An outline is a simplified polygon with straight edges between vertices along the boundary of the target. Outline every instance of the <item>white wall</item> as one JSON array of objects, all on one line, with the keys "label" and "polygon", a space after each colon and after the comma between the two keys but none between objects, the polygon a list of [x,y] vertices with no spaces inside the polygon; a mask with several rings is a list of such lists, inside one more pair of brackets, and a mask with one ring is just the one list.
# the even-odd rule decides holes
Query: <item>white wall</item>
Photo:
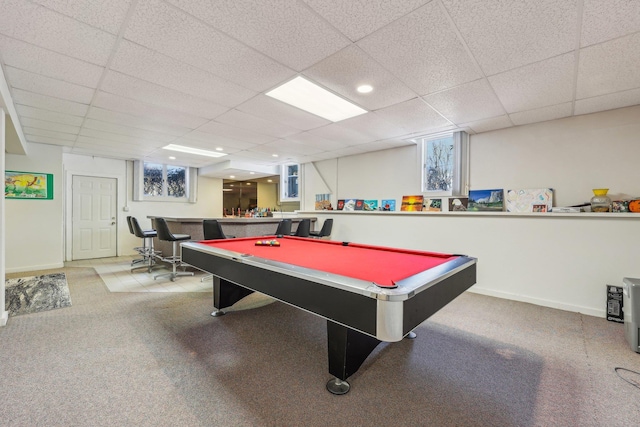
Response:
[{"label": "white wall", "polygon": [[54,192],[53,200],[5,200],[6,230],[6,271],[11,272],[63,267],[63,198],[62,147],[43,144],[28,144],[28,156],[7,154],[5,168],[10,170],[53,174]]},{"label": "white wall", "polygon": [[637,163],[640,158],[640,106],[627,108],[557,120],[470,136],[470,172],[472,189],[506,188],[555,188],[555,206],[564,206],[588,202],[593,195],[592,188],[609,188],[611,197],[625,196],[640,197],[640,168]]},{"label": "white wall", "polygon": [[[151,228],[151,222],[147,217],[148,215],[174,217],[220,217],[222,213],[222,180],[198,176],[197,195],[197,203],[154,201],[133,201],[133,162],[95,157],[65,154],[64,159],[65,174],[67,181],[65,193],[69,195],[66,205],[67,212],[71,212],[71,176],[78,175],[109,177],[116,178],[118,182],[118,241],[117,245],[118,255],[134,255],[133,247],[140,246],[140,239],[131,234],[126,223],[126,216],[135,216],[142,228],[147,229]],[[66,239],[69,243],[66,248],[66,260],[71,260],[71,217],[67,214],[66,221]]]},{"label": "white wall", "polygon": [[[640,248],[636,243],[640,230],[640,217],[611,214],[585,214],[581,217],[557,215],[533,216],[475,213],[464,214],[329,212],[313,212],[321,223],[325,218],[334,217],[332,239],[470,255],[478,258],[478,282],[471,290],[491,295],[600,316],[604,316],[607,284],[621,284],[623,277],[640,277]],[[556,190],[556,206],[587,202],[592,195],[591,188],[608,187],[614,195],[640,195],[640,171],[636,164],[640,156],[640,106],[473,135],[470,139],[470,188],[530,188],[551,187]],[[398,207],[402,195],[420,194],[419,167],[409,170],[416,163],[417,147],[389,150],[315,163],[316,169],[336,167],[339,185],[334,197],[372,199],[396,198]],[[305,182],[305,205],[310,212],[309,196],[321,191],[316,178]]]}]

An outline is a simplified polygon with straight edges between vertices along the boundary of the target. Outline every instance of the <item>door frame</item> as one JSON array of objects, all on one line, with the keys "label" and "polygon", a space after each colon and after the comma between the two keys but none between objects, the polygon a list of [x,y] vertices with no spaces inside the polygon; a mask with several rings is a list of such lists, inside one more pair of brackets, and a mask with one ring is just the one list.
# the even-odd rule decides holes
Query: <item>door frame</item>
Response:
[{"label": "door frame", "polygon": [[122,220],[123,216],[120,212],[123,205],[121,197],[126,197],[123,193],[123,182],[127,180],[121,175],[105,173],[94,173],[83,171],[72,171],[66,170],[64,174],[65,181],[64,183],[65,189],[64,193],[65,197],[64,204],[64,247],[65,261],[73,261],[72,251],[73,239],[73,192],[72,188],[73,178],[76,175],[97,178],[107,178],[116,180],[116,256],[122,256],[120,232],[123,228]]}]

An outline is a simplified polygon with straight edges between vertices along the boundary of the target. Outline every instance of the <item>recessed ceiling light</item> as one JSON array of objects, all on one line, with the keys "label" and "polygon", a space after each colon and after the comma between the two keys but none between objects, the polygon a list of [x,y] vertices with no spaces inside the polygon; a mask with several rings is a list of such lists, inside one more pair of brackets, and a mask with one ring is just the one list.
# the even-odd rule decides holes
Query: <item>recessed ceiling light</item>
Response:
[{"label": "recessed ceiling light", "polygon": [[217,146],[216,151],[223,151],[223,148],[222,147],[218,147]]},{"label": "recessed ceiling light", "polygon": [[271,179],[266,180],[270,183],[274,181]]},{"label": "recessed ceiling light", "polygon": [[272,157],[278,157],[278,154],[272,154]]},{"label": "recessed ceiling light", "polygon": [[370,93],[373,89],[373,87],[369,85],[362,85],[356,88],[359,93]]},{"label": "recessed ceiling light", "polygon": [[177,158],[174,156],[169,156],[170,161],[171,160],[175,160]]},{"label": "recessed ceiling light", "polygon": [[367,111],[321,87],[299,76],[286,83],[266,93],[266,95],[331,121],[335,122],[366,113]]},{"label": "recessed ceiling light", "polygon": [[252,184],[249,182],[248,182],[245,184],[249,186]]},{"label": "recessed ceiling light", "polygon": [[250,172],[251,175],[254,175],[256,173],[254,172]]},{"label": "recessed ceiling light", "polygon": [[230,175],[230,179],[231,177],[232,179],[236,177],[234,175]]},{"label": "recessed ceiling light", "polygon": [[190,147],[173,144],[169,144],[162,149],[182,152],[204,156],[213,157],[215,158],[225,156],[228,154],[221,153]]}]

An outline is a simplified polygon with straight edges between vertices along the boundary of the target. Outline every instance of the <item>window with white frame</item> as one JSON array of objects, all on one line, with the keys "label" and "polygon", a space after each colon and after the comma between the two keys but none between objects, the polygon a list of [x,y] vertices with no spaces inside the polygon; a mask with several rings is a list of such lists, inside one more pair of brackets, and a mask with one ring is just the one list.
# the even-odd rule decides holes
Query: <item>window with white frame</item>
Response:
[{"label": "window with white frame", "polygon": [[195,202],[195,190],[197,169],[181,166],[148,162],[134,161],[134,200],[155,200],[191,202]]},{"label": "window with white frame", "polygon": [[464,132],[455,132],[448,134],[443,134],[436,136],[426,136],[419,138],[422,145],[423,154],[422,169],[422,191],[432,196],[466,195],[468,191],[467,179],[468,175],[468,134]]}]

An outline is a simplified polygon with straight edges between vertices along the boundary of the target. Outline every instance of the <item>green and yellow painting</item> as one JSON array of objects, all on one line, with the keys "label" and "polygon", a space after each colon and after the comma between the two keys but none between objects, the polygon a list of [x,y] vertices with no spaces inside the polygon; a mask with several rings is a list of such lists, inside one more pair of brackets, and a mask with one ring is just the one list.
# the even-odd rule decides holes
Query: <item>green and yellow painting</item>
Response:
[{"label": "green and yellow painting", "polygon": [[44,173],[23,172],[13,171],[5,171],[5,198],[10,199],[53,199],[53,175]]}]

